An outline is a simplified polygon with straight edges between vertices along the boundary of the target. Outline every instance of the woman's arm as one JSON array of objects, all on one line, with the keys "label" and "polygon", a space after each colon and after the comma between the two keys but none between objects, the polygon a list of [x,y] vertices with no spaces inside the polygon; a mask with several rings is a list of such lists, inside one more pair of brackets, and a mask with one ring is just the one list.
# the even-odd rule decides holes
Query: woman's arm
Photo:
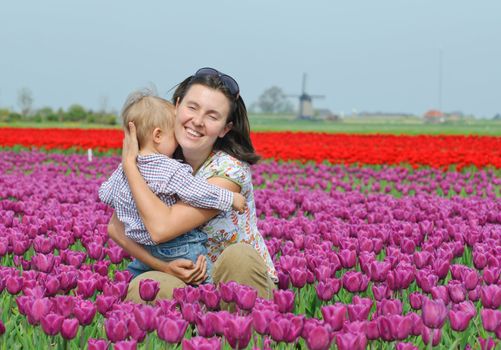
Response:
[{"label": "woman's arm", "polygon": [[151,267],[152,269],[170,274],[182,280],[186,283],[190,283],[197,284],[205,280],[206,265],[205,256],[200,256],[196,264],[186,259],[180,259],[170,262],[166,262],[154,257],[140,245],[126,236],[123,223],[119,221],[115,212],[108,223],[108,233],[109,237],[125,250],[129,254]]},{"label": "woman's arm", "polygon": [[[208,221],[220,212],[215,209],[207,209],[195,208],[181,202],[176,203],[174,206],[168,206],[159,199],[150,189],[141,175],[136,164],[136,159],[138,152],[137,138],[135,136],[135,127],[130,123],[130,133],[126,133],[124,138],[122,154],[122,165],[128,181],[130,188],[141,218],[152,239],[156,243],[160,243],[168,241],[201,225]],[[215,177],[208,181],[211,183],[234,192],[240,192],[240,187],[232,181],[222,178]]]}]

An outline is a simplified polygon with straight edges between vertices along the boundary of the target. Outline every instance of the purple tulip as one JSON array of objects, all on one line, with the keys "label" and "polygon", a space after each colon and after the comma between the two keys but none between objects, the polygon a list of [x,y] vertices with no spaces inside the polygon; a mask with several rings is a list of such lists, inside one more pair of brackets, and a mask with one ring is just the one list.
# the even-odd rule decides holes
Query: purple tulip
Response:
[{"label": "purple tulip", "polygon": [[64,339],[70,340],[76,337],[78,331],[79,325],[79,321],[76,319],[64,319],[61,326],[61,334]]},{"label": "purple tulip", "polygon": [[418,350],[418,347],[411,343],[407,343],[401,342],[396,344],[396,350]]},{"label": "purple tulip", "polygon": [[118,246],[113,246],[110,248],[106,249],[106,252],[112,264],[117,264],[121,263],[124,258],[124,252],[122,248]]},{"label": "purple tulip", "polygon": [[289,288],[290,280],[289,274],[285,273],[281,272],[283,271],[278,271],[278,288],[282,290],[285,290]]},{"label": "purple tulip", "polygon": [[271,320],[269,326],[269,332],[272,339],[277,342],[281,342],[282,341],[290,343],[296,341],[297,337],[302,333],[304,323],[301,317],[288,317],[282,316]]},{"label": "purple tulip", "polygon": [[[128,284],[125,282],[116,282],[114,283],[108,282],[103,285],[103,294],[107,296],[113,296],[117,298],[117,299],[124,300],[127,294],[128,288]],[[141,280],[140,283],[140,287],[139,291],[141,296],[141,283],[145,280]],[[145,292],[147,292],[151,290],[149,288],[145,288]],[[154,286],[149,286],[152,287]]]},{"label": "purple tulip", "polygon": [[330,334],[329,330],[324,326],[318,325],[313,328],[308,332],[308,336],[306,338],[306,342],[309,349],[314,350],[326,350],[330,348],[331,341]]},{"label": "purple tulip", "polygon": [[451,302],[450,301],[448,290],[446,286],[442,285],[433,287],[432,286],[431,293],[434,300],[442,300],[446,306],[447,305]]},{"label": "purple tulip", "polygon": [[124,340],[128,337],[129,334],[126,320],[113,317],[110,317],[105,320],[104,326],[107,337],[113,343]]},{"label": "purple tulip", "polygon": [[183,339],[182,344],[182,350],[221,350],[221,341],[216,337],[208,339],[203,337],[198,336],[190,339]]},{"label": "purple tulip", "polygon": [[230,346],[234,349],[242,349],[246,348],[249,343],[251,338],[252,324],[252,318],[248,317],[233,316],[228,318],[225,325],[224,335],[228,342]]},{"label": "purple tulip", "polygon": [[307,274],[306,270],[293,267],[290,273],[289,274],[291,281],[292,285],[297,288],[301,288],[305,286],[307,281]]},{"label": "purple tulip", "polygon": [[442,335],[442,329],[440,328],[432,329],[434,328],[429,328],[425,326],[422,330],[422,339],[424,343],[425,344],[429,344],[431,340],[432,346],[436,346],[440,343]]},{"label": "purple tulip", "polygon": [[483,280],[487,285],[496,284],[499,282],[501,270],[499,267],[490,267],[483,270]]},{"label": "purple tulip", "polygon": [[467,329],[471,320],[473,316],[467,312],[455,310],[450,310],[449,313],[449,319],[451,328],[455,331],[460,332],[461,332]]},{"label": "purple tulip", "polygon": [[50,336],[54,336],[58,334],[60,332],[62,323],[63,323],[64,317],[54,313],[50,313],[41,317],[40,322],[42,328],[45,333]]},{"label": "purple tulip", "polygon": [[[210,284],[200,285],[201,295],[201,301],[205,304],[207,308],[211,310],[215,310],[219,309],[220,304],[221,296],[219,292],[215,287],[214,285]],[[257,293],[256,291],[256,295],[257,297]]]},{"label": "purple tulip", "polygon": [[153,307],[146,305],[135,307],[133,312],[137,323],[141,329],[149,333],[156,329],[157,326],[156,321],[159,314],[159,308]]},{"label": "purple tulip", "polygon": [[108,348],[108,343],[106,340],[100,339],[89,338],[88,343],[88,350],[107,350]]},{"label": "purple tulip", "polygon": [[236,303],[240,309],[248,311],[252,309],[254,306],[256,301],[257,295],[257,290],[251,287],[247,286],[240,286],[238,290],[236,292]]},{"label": "purple tulip", "polygon": [[378,316],[393,315],[400,315],[402,314],[403,306],[401,301],[397,299],[386,299],[376,303],[376,313]]},{"label": "purple tulip", "polygon": [[162,317],[158,319],[157,333],[160,339],[164,340],[169,343],[173,344],[181,342],[188,326],[188,322],[182,319],[173,317]]},{"label": "purple tulip", "polygon": [[422,292],[430,293],[433,287],[437,285],[438,280],[438,276],[435,275],[429,272],[424,270],[421,270],[417,272],[416,277],[416,282],[419,287],[424,291]]},{"label": "purple tulip", "polygon": [[49,275],[45,281],[44,284],[47,296],[51,296],[55,295],[59,291],[60,285],[59,279],[58,277],[53,275]]},{"label": "purple tulip", "polygon": [[337,346],[339,350],[365,350],[367,345],[367,340],[366,336],[362,333],[338,333],[335,337]]},{"label": "purple tulip", "polygon": [[199,303],[193,303],[195,304],[189,303],[182,303],[181,306],[181,310],[183,318],[187,321],[192,324],[194,324],[196,320],[196,315],[201,312],[201,308]]},{"label": "purple tulip", "polygon": [[104,316],[106,316],[107,312],[112,309],[113,305],[117,302],[117,298],[115,296],[111,296],[101,295],[103,294],[96,296],[96,302],[95,304],[97,308],[97,311]]},{"label": "purple tulip", "polygon": [[369,265],[369,274],[371,281],[376,282],[382,282],[386,281],[386,279],[390,270],[391,266],[392,265],[388,262],[384,262],[374,261]]},{"label": "purple tulip", "polygon": [[216,334],[213,323],[211,322],[211,318],[206,316],[208,315],[206,314],[198,314],[195,321],[198,332],[198,335],[208,338],[212,337]]},{"label": "purple tulip", "polygon": [[237,282],[232,281],[225,283],[223,282],[219,283],[219,289],[221,297],[222,300],[227,303],[230,303],[235,301],[235,290],[237,286]]},{"label": "purple tulip", "polygon": [[102,259],[104,255],[103,246],[100,244],[96,242],[89,242],[86,247],[89,258],[96,260],[100,260]]},{"label": "purple tulip", "polygon": [[386,284],[382,283],[380,284],[376,284],[376,283],[372,285],[372,291],[374,296],[374,300],[381,301],[390,297],[391,295],[391,291]]},{"label": "purple tulip", "polygon": [[90,325],[92,322],[96,313],[97,309],[96,305],[90,301],[83,300],[78,303],[75,306],[73,311],[74,315],[79,322],[82,326]]},{"label": "purple tulip", "polygon": [[154,300],[160,289],[160,283],[151,279],[144,279],[140,281],[139,286],[139,292],[141,299],[148,302]]},{"label": "purple tulip", "polygon": [[77,286],[78,274],[74,271],[62,271],[59,276],[60,284],[60,288],[64,291],[66,292],[76,287]]},{"label": "purple tulip", "polygon": [[38,324],[43,316],[47,315],[50,311],[52,306],[50,300],[47,298],[38,298],[33,301],[30,308],[27,311],[28,318],[28,322],[33,325],[34,325]]},{"label": "purple tulip", "polygon": [[390,342],[397,339],[393,337],[392,331],[392,323],[389,317],[383,316],[379,316],[376,320],[378,329],[379,337],[383,340],[389,342]]},{"label": "purple tulip", "polygon": [[343,287],[347,290],[352,293],[358,292],[362,292],[366,290],[368,285],[368,277],[359,272],[353,271],[347,271],[343,276],[342,283],[343,281]]},{"label": "purple tulip", "polygon": [[201,291],[199,288],[193,287],[188,285],[184,288],[186,292],[186,302],[191,303],[197,303],[200,301],[201,295]]},{"label": "purple tulip", "polygon": [[423,296],[421,293],[417,292],[413,292],[409,295],[409,299],[411,307],[415,310],[420,310],[422,307],[423,300]]},{"label": "purple tulip", "polygon": [[480,297],[482,304],[485,308],[496,309],[501,308],[501,286],[495,285],[490,285],[484,286],[480,289]]},{"label": "purple tulip", "polygon": [[409,315],[402,316],[400,315],[391,315],[387,317],[390,319],[390,327],[393,338],[397,340],[403,340],[412,334],[414,324],[413,323],[413,317]]},{"label": "purple tulip", "polygon": [[23,278],[18,276],[11,276],[6,279],[5,287],[7,290],[11,295],[15,295],[19,293],[23,287]]},{"label": "purple tulip", "polygon": [[485,330],[491,332],[495,332],[497,328],[501,325],[501,311],[497,310],[489,309],[483,309],[480,311],[482,323]]},{"label": "purple tulip", "polygon": [[57,309],[57,313],[66,318],[70,317],[70,315],[72,315],[74,311],[75,303],[76,298],[72,296],[63,295],[59,295],[52,299],[54,303],[55,308]]},{"label": "purple tulip", "polygon": [[258,334],[264,335],[269,333],[269,324],[271,321],[275,316],[275,312],[266,309],[264,310],[253,310],[251,315],[252,317],[253,323],[253,327]]},{"label": "purple tulip", "polygon": [[478,338],[478,342],[480,343],[481,349],[482,350],[490,350],[495,349],[496,345],[496,342],[492,339],[494,338],[489,337],[488,339],[480,338]]},{"label": "purple tulip", "polygon": [[225,325],[227,320],[230,316],[231,314],[227,311],[220,311],[218,312],[209,312],[206,314],[207,318],[207,321],[211,323],[214,329],[215,334],[221,336],[224,334]]},{"label": "purple tulip", "polygon": [[87,299],[93,296],[95,292],[97,287],[97,283],[95,279],[81,279],[77,281],[77,294],[81,296],[83,298]]},{"label": "purple tulip", "polygon": [[338,254],[342,267],[348,269],[354,267],[356,264],[356,251],[347,249],[342,249]]},{"label": "purple tulip", "polygon": [[273,299],[275,303],[278,307],[279,312],[284,313],[292,312],[294,305],[295,293],[289,290],[274,290],[273,293]]},{"label": "purple tulip", "polygon": [[330,301],[334,295],[338,293],[340,289],[341,285],[341,280],[340,280],[336,278],[328,278],[324,280],[319,282],[315,287],[317,295],[320,300],[326,301]]},{"label": "purple tulip", "polygon": [[474,288],[478,285],[479,279],[478,272],[472,269],[466,268],[462,270],[461,277],[462,280],[466,289],[469,290],[476,289]]},{"label": "purple tulip", "polygon": [[447,287],[449,295],[450,298],[453,303],[458,303],[462,302],[466,300],[466,293],[467,293],[466,289],[462,283],[457,281],[452,280],[448,283]]},{"label": "purple tulip", "polygon": [[331,327],[332,331],[337,331],[342,328],[345,321],[347,310],[346,306],[342,304],[331,305],[322,307],[321,310],[324,319]]},{"label": "purple tulip", "polygon": [[114,344],[113,349],[116,350],[136,350],[137,348],[137,341],[135,340],[130,340],[128,341],[120,341]]},{"label": "purple tulip", "polygon": [[4,334],[6,332],[6,328],[2,320],[0,318],[0,336]]},{"label": "purple tulip", "polygon": [[136,318],[131,318],[127,320],[127,326],[130,338],[138,342],[142,342],[145,338],[146,336],[146,332],[142,329],[140,327],[135,319]]},{"label": "purple tulip", "polygon": [[422,317],[424,325],[430,328],[442,328],[443,324],[444,324],[448,314],[447,309],[444,303],[441,299],[437,300],[431,300],[425,297],[424,300],[422,310]]},{"label": "purple tulip", "polygon": [[415,252],[413,255],[413,261],[417,268],[421,269],[430,264],[431,264],[432,260],[433,257],[431,253],[427,251],[423,251],[419,252]]},{"label": "purple tulip", "polygon": [[52,253],[48,254],[41,254],[39,253],[34,256],[33,255],[32,260],[31,260],[34,265],[35,268],[39,271],[47,273],[51,272],[54,266],[55,261],[55,257]]}]

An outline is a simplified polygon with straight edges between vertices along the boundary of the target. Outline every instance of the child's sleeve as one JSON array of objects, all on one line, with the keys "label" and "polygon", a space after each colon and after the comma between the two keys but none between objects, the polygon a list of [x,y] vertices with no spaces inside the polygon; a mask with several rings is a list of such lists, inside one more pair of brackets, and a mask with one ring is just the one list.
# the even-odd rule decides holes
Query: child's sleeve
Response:
[{"label": "child's sleeve", "polygon": [[232,209],[233,199],[233,192],[210,184],[205,180],[201,178],[193,176],[192,171],[190,166],[185,164],[180,164],[174,172],[173,172],[168,181],[163,181],[162,185],[156,186],[155,193],[164,193],[170,195],[176,194],[181,200],[195,207],[211,209],[212,208],[227,211]]},{"label": "child's sleeve", "polygon": [[100,187],[98,192],[100,200],[104,203],[115,209],[114,203],[114,199],[117,195],[116,190],[117,186],[115,184],[121,172],[121,166],[119,166],[113,173],[108,180],[102,183]]}]

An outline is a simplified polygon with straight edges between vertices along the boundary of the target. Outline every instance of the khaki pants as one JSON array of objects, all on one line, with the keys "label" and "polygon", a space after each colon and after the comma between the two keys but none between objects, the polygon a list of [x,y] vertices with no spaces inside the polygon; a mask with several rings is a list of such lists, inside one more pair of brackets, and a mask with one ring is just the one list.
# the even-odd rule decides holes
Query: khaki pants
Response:
[{"label": "khaki pants", "polygon": [[[247,285],[257,289],[259,297],[269,299],[273,298],[273,290],[276,286],[268,275],[266,269],[266,265],[263,259],[253,247],[245,243],[237,243],[225,248],[213,266],[213,276],[214,283],[234,281],[240,284]],[[139,292],[139,282],[143,279],[152,279],[160,283],[160,291],[155,299],[172,299],[172,294],[174,289],[186,286],[186,284],[178,278],[163,272],[155,271],[150,271],[139,275],[130,282],[126,300],[132,301],[138,303],[144,303],[140,297]]]}]

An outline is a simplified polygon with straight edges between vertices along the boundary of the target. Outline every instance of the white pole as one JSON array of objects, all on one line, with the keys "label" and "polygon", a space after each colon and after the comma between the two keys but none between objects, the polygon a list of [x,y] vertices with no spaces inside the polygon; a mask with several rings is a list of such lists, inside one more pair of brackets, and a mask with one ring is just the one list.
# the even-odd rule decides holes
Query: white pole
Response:
[{"label": "white pole", "polygon": [[92,160],[93,154],[92,149],[89,148],[87,152],[88,160],[90,163]]}]

